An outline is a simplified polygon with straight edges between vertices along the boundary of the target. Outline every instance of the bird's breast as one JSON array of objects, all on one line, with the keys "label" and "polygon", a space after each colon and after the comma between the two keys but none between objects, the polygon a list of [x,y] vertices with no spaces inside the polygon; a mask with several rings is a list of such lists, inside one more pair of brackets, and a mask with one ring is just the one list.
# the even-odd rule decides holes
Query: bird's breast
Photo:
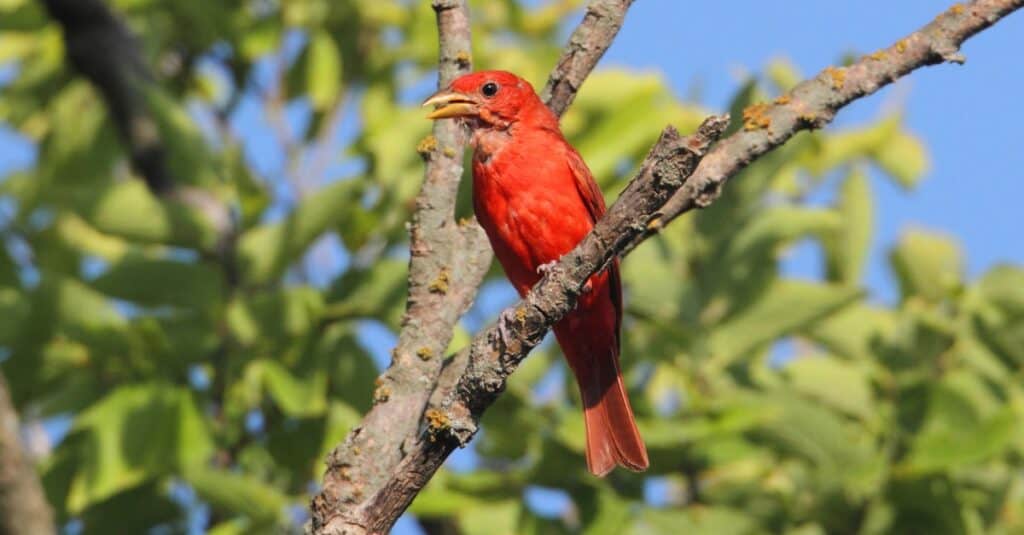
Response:
[{"label": "bird's breast", "polygon": [[592,227],[590,216],[581,198],[567,162],[549,145],[531,143],[527,140],[503,139],[493,136],[479,136],[474,141],[473,176],[473,195],[475,212],[508,276],[522,293],[540,279],[536,272],[537,267],[558,258],[572,249]]}]

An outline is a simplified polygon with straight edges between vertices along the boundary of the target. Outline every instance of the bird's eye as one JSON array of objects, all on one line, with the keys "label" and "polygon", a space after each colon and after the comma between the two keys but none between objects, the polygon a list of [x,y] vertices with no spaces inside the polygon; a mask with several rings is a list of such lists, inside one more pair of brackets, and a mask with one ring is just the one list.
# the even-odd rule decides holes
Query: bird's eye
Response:
[{"label": "bird's eye", "polygon": [[481,91],[484,96],[489,98],[494,96],[498,91],[498,85],[493,82],[487,82],[482,86]]}]

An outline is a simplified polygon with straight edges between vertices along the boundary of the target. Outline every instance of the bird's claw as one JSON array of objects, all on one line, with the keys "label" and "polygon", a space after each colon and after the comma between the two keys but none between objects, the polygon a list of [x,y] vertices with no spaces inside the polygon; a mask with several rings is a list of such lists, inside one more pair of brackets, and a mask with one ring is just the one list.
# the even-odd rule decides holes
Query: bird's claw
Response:
[{"label": "bird's claw", "polygon": [[558,259],[552,260],[543,264],[539,265],[536,269],[537,273],[543,276],[547,274],[554,268],[558,261]]}]

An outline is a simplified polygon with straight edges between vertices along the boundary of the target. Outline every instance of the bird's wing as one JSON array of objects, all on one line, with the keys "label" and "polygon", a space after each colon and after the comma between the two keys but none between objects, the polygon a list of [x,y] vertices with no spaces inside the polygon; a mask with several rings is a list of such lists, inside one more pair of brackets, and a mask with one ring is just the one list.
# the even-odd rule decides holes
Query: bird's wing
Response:
[{"label": "bird's wing", "polygon": [[[600,189],[583,159],[572,147],[567,145],[567,159],[577,190],[589,213],[592,222],[595,223],[605,214],[606,206],[603,194]],[[616,311],[616,341],[618,342],[621,325],[622,309],[622,297],[618,258],[615,258],[606,270],[611,298]]]}]

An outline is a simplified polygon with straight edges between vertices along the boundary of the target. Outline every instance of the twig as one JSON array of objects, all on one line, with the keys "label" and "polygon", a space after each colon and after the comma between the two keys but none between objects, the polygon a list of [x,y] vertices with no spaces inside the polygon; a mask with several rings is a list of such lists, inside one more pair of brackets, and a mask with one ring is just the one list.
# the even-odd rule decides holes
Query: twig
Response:
[{"label": "twig", "polygon": [[623,23],[627,11],[634,0],[594,0],[589,4],[582,21],[573,32],[560,59],[553,70],[545,87],[541,93],[541,98],[556,115],[561,116],[573,101],[577,92],[586,78],[612,43]]},{"label": "twig", "polygon": [[[493,258],[482,229],[473,221],[455,223],[454,211],[462,169],[465,134],[451,121],[435,122],[433,133],[420,147],[426,162],[425,180],[416,201],[416,208],[410,228],[409,298],[398,342],[390,368],[379,378],[373,406],[361,423],[329,457],[322,490],[312,501],[312,529],[319,534],[349,533],[358,529],[359,520],[350,513],[354,505],[376,492],[389,478],[402,459],[406,442],[419,434],[423,413],[442,368],[443,357],[456,323],[471,304]],[[466,0],[434,0],[433,6],[437,16],[440,46],[439,87],[445,87],[457,76],[470,71],[470,25]]]},{"label": "twig", "polygon": [[29,458],[25,455],[19,436],[19,427],[18,416],[12,403],[4,376],[0,372],[0,535],[36,534],[47,535],[56,533],[52,509],[48,503],[35,468]]}]

